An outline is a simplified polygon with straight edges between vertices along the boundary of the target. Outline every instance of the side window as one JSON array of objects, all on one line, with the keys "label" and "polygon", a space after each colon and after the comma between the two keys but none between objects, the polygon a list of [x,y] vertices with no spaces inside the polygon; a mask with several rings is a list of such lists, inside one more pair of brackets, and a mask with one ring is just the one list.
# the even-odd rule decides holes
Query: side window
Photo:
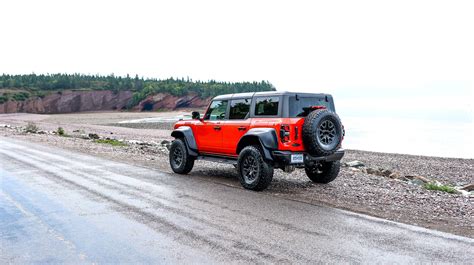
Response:
[{"label": "side window", "polygon": [[279,97],[261,97],[256,99],[255,112],[255,116],[262,115],[278,115],[279,99]]},{"label": "side window", "polygon": [[237,99],[231,101],[229,117],[229,119],[246,119],[249,113],[251,99]]},{"label": "side window", "polygon": [[227,107],[227,103],[229,102],[225,101],[217,100],[218,101],[213,101],[210,106],[204,117],[204,120],[224,120],[225,118]]}]

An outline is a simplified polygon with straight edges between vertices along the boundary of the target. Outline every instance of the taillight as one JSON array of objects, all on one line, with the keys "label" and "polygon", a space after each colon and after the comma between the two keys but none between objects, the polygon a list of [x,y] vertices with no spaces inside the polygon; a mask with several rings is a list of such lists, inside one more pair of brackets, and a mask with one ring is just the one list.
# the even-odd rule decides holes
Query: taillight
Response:
[{"label": "taillight", "polygon": [[282,142],[288,142],[290,139],[290,126],[288,125],[281,125],[280,132],[280,138]]}]

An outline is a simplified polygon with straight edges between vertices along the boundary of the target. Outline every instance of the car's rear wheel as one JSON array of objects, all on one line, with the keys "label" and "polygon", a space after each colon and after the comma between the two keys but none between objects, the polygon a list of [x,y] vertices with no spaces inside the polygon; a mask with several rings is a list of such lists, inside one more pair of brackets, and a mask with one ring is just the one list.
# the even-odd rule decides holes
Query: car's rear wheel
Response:
[{"label": "car's rear wheel", "polygon": [[266,162],[259,147],[257,146],[247,146],[240,152],[238,160],[239,179],[242,186],[246,189],[257,191],[265,190],[270,184],[272,180],[273,176],[273,166]]},{"label": "car's rear wheel", "polygon": [[310,180],[314,181],[313,182],[326,184],[332,181],[338,176],[340,169],[340,161],[335,161],[331,162],[323,162],[317,165],[310,167],[305,167],[305,171]]},{"label": "car's rear wheel", "polygon": [[185,174],[189,173],[192,169],[194,164],[195,158],[189,155],[186,146],[185,142],[181,139],[177,139],[172,142],[170,149],[169,158],[170,165],[173,171],[174,172],[180,174]]}]

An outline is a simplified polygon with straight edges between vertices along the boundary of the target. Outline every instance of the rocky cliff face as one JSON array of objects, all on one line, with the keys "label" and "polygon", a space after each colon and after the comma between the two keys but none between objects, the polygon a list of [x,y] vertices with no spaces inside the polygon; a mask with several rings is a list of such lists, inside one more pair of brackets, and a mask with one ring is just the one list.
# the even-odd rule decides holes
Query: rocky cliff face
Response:
[{"label": "rocky cliff face", "polygon": [[168,94],[162,93],[157,94],[148,96],[148,97],[140,102],[134,109],[141,111],[154,111],[160,109],[174,109],[187,107],[192,108],[202,108],[207,106],[210,101],[210,98],[206,99],[202,99],[196,94],[189,94],[185,96],[179,97]]},{"label": "rocky cliff face", "polygon": [[89,111],[114,110],[124,108],[132,96],[132,91],[125,91],[115,92],[106,90],[100,91],[65,91],[48,95],[42,98],[33,98],[23,101],[9,101],[3,104],[0,104],[0,113],[28,112],[29,113],[41,113],[45,114],[62,113]]},{"label": "rocky cliff face", "polygon": [[[124,109],[129,101],[132,97],[133,92],[129,91],[124,91],[116,92],[108,90],[100,90],[96,91],[65,91],[48,95],[42,98],[33,98],[23,101],[9,101],[0,105],[0,113],[9,113],[22,112],[48,114],[77,112],[88,111],[96,111],[119,110]],[[147,97],[137,105],[133,110],[142,111],[152,111],[160,109],[174,109],[184,107],[194,107],[198,108],[207,106],[209,99],[201,99],[198,95],[192,94],[182,97],[178,97],[168,94],[161,93]]]}]

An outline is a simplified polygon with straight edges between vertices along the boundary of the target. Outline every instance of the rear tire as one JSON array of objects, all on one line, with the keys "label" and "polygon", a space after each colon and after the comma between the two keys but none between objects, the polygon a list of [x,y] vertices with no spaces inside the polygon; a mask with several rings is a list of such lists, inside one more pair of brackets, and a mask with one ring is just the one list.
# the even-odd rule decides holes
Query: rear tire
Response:
[{"label": "rear tire", "polygon": [[310,180],[314,181],[313,182],[326,184],[334,180],[338,175],[340,171],[340,161],[335,161],[331,162],[323,162],[319,165],[312,167],[305,167],[305,171]]},{"label": "rear tire", "polygon": [[266,162],[263,157],[261,150],[258,146],[247,146],[240,152],[238,160],[238,164],[239,178],[241,185],[246,189],[257,191],[265,190],[270,184],[273,178],[273,166]]},{"label": "rear tire", "polygon": [[181,174],[185,174],[189,173],[192,169],[195,161],[195,157],[189,155],[186,146],[185,142],[181,139],[175,139],[172,143],[170,149],[169,156],[169,160],[171,168],[175,173]]}]

